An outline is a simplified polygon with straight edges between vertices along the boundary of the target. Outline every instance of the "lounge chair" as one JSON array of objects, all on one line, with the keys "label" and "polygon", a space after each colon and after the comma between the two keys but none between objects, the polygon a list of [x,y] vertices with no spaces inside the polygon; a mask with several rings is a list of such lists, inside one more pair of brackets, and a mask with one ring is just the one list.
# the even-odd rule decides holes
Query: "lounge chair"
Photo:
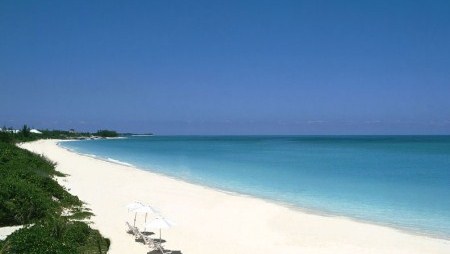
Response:
[{"label": "lounge chair", "polygon": [[141,237],[140,234],[140,233],[137,227],[133,226],[131,226],[127,221],[126,224],[128,227],[128,231],[126,232],[133,234],[135,237],[135,239],[139,239]]},{"label": "lounge chair", "polygon": [[140,236],[143,240],[145,244],[152,248],[156,247],[155,246],[155,242],[150,237],[145,235],[140,232],[139,231]]},{"label": "lounge chair", "polygon": [[147,245],[151,248],[160,252],[163,254],[171,254],[172,252],[173,251],[165,250],[160,242],[155,241],[149,236],[144,235],[143,233],[139,231],[137,227],[131,226],[127,221],[126,224],[128,228],[128,233],[132,233],[135,237],[136,240],[138,240],[142,239],[145,245]]},{"label": "lounge chair", "polygon": [[161,244],[162,243],[158,243],[156,246],[157,251],[158,250],[163,254],[171,254],[172,252],[173,251],[165,250],[164,249]]},{"label": "lounge chair", "polygon": [[160,242],[156,241],[149,236],[147,236],[139,232],[139,236],[143,239],[144,243],[150,247],[151,248],[155,250],[159,251],[163,254],[171,254],[172,252],[173,251],[165,250]]},{"label": "lounge chair", "polygon": [[128,228],[127,233],[131,234],[135,233],[133,232],[134,228],[133,226],[131,226],[127,221],[126,224]]}]

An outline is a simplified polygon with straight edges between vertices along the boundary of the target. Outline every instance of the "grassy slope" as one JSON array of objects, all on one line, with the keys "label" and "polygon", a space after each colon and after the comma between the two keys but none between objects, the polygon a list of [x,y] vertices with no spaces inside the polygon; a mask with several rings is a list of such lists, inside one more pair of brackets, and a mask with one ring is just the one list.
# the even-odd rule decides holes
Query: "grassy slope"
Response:
[{"label": "grassy slope", "polygon": [[[27,225],[26,227],[13,233],[4,241],[0,241],[0,254],[7,253],[106,253],[109,245],[109,240],[102,237],[98,231],[92,229],[84,222],[77,221],[73,218],[80,219],[88,217],[92,214],[84,208],[82,203],[77,197],[70,194],[54,180],[54,176],[64,176],[55,170],[55,165],[47,159],[15,146],[12,142],[21,138],[16,136],[11,140],[5,139],[0,136],[0,226],[21,225]],[[64,210],[73,212],[71,216],[61,216]]]}]

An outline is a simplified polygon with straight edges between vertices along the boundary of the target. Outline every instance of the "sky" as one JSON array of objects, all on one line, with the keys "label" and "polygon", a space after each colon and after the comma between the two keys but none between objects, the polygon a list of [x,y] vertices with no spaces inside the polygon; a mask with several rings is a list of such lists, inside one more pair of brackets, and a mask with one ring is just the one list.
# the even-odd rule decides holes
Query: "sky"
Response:
[{"label": "sky", "polygon": [[373,134],[450,134],[450,0],[421,1],[407,0],[373,1],[287,1],[148,0],[144,1],[18,1],[0,0],[0,125],[18,128],[25,124],[42,129],[70,129],[93,131],[106,128],[126,132],[152,132],[156,134],[278,134],[282,135]]}]

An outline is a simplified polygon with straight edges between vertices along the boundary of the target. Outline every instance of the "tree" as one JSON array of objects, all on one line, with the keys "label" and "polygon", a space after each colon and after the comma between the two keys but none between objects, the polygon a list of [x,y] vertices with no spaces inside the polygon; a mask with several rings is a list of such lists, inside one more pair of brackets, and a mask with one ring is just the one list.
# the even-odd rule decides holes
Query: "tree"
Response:
[{"label": "tree", "polygon": [[98,130],[96,134],[97,136],[104,137],[117,137],[118,135],[119,134],[115,131],[109,130]]},{"label": "tree", "polygon": [[30,128],[25,124],[22,129],[21,131],[23,136],[25,137],[29,137],[30,135]]}]

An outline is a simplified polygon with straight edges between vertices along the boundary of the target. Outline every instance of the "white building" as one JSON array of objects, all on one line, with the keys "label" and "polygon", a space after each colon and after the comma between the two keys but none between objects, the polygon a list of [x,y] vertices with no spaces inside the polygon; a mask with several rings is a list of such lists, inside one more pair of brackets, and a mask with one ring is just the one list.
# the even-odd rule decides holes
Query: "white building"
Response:
[{"label": "white building", "polygon": [[12,133],[16,134],[20,132],[20,130],[10,129],[4,129],[4,131],[1,127],[0,130],[0,131]]},{"label": "white building", "polygon": [[31,128],[30,133],[38,134],[42,134],[43,133],[36,129],[32,129]]}]

